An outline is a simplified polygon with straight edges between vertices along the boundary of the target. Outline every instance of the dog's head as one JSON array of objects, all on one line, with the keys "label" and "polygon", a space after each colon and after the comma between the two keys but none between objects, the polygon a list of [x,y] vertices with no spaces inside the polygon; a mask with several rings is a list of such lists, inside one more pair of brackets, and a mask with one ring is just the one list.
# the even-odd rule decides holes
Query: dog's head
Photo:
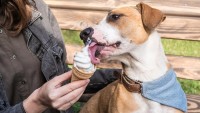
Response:
[{"label": "dog's head", "polygon": [[124,54],[128,53],[141,44],[145,42],[148,38],[150,34],[165,18],[164,14],[160,11],[149,6],[143,3],[139,3],[136,7],[125,7],[117,8],[109,12],[108,14],[99,24],[92,28],[86,28],[86,29],[82,31],[80,35],[83,40],[86,41],[89,36],[92,40],[92,44],[91,42],[89,49],[93,64],[94,63],[99,63],[99,59],[106,59],[119,56],[123,54]]}]

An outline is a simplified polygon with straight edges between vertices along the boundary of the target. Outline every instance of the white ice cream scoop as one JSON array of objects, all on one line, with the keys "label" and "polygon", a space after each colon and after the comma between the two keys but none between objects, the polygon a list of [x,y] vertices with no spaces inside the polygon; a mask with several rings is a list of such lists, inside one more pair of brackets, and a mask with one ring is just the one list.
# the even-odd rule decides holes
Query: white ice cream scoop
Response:
[{"label": "white ice cream scoop", "polygon": [[92,72],[96,69],[95,68],[94,64],[91,63],[91,60],[89,55],[88,50],[89,45],[86,45],[81,51],[76,53],[74,57],[74,67],[78,67],[77,68],[86,72]]}]

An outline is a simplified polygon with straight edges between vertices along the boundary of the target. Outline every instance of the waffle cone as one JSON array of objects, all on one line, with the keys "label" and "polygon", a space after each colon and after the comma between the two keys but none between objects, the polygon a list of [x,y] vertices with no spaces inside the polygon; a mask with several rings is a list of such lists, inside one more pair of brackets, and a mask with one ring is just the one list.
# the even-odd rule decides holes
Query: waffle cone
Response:
[{"label": "waffle cone", "polygon": [[89,78],[95,73],[93,72],[84,72],[84,71],[79,69],[75,67],[72,68],[72,73],[71,82],[74,81],[80,80],[84,80]]}]

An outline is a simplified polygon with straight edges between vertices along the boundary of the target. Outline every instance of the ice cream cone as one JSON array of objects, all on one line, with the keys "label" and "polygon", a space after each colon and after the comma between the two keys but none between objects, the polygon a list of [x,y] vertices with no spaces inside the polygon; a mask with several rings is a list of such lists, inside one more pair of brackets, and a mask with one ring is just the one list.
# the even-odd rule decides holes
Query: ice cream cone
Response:
[{"label": "ice cream cone", "polygon": [[79,80],[84,80],[89,78],[95,73],[93,72],[86,72],[83,70],[76,68],[78,67],[73,67],[72,69],[72,73],[71,82]]}]

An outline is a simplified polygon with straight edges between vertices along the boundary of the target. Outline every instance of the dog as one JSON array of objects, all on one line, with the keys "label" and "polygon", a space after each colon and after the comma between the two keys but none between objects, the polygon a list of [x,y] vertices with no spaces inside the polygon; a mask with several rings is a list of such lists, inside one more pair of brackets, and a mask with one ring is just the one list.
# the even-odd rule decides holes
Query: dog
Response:
[{"label": "dog", "polygon": [[160,10],[153,8],[148,5],[143,3],[138,3],[135,7],[131,6],[122,7],[111,10],[105,18],[96,25],[92,27],[87,28],[81,32],[81,38],[86,41],[88,37],[92,40],[89,47],[89,52],[91,57],[92,63],[97,64],[102,60],[111,61],[119,61],[122,63],[123,71],[118,80],[112,83],[106,87],[95,94],[84,106],[79,113],[178,113],[187,112],[187,103],[185,94],[182,89],[180,85],[177,81],[176,76],[168,61],[166,57],[161,43],[161,39],[159,35],[155,29],[160,23],[164,21],[166,17]]}]

